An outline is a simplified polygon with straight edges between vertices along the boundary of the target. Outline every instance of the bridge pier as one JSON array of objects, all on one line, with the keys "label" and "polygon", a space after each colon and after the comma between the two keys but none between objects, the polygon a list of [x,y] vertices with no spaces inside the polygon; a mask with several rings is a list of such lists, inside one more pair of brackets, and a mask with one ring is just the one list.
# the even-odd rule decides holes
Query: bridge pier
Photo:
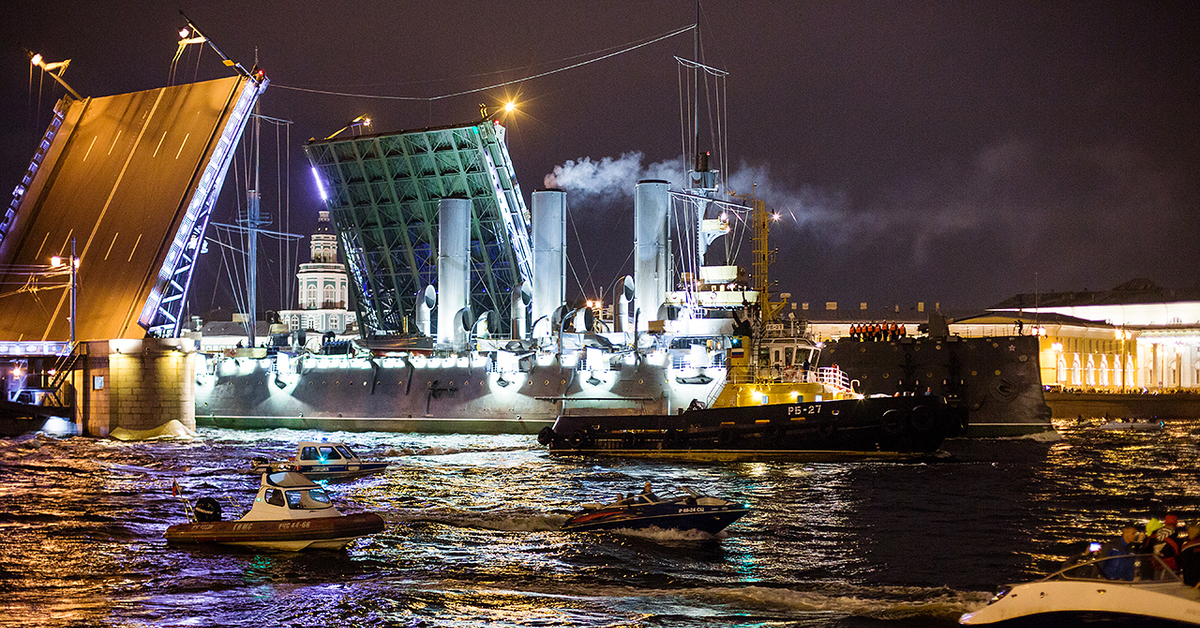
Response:
[{"label": "bridge pier", "polygon": [[195,343],[190,338],[144,339],[118,339],[87,342],[80,375],[76,380],[76,421],[83,433],[90,436],[135,439],[156,435],[165,429],[171,430],[173,420],[188,431],[195,431]]}]

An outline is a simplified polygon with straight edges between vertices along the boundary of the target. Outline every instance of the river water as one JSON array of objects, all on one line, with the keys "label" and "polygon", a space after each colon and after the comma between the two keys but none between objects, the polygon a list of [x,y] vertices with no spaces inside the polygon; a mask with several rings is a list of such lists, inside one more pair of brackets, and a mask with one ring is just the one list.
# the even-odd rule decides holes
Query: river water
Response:
[{"label": "river water", "polygon": [[[59,440],[43,435],[0,440],[0,626],[745,626],[892,627],[955,625],[959,614],[982,606],[1000,584],[1035,578],[1087,543],[1117,534],[1122,523],[1175,512],[1184,520],[1200,516],[1197,476],[1199,422],[1180,422],[1157,432],[1108,432],[1089,425],[1059,424],[1059,440],[954,440],[937,461],[830,463],[695,463],[550,456],[532,437],[201,430],[197,439],[129,443],[78,437]],[[298,440],[316,438],[354,442],[362,457],[391,462],[386,474],[327,486],[342,511],[375,510],[388,522],[385,531],[338,551],[280,552],[167,546],[162,532],[185,517],[169,486],[175,478],[187,497],[219,496],[229,519],[249,505],[259,480],[245,472],[251,456],[287,457]],[[579,502],[604,501],[638,488],[649,479],[659,493],[680,485],[751,504],[752,512],[715,538],[699,533],[564,533],[557,529]]]}]

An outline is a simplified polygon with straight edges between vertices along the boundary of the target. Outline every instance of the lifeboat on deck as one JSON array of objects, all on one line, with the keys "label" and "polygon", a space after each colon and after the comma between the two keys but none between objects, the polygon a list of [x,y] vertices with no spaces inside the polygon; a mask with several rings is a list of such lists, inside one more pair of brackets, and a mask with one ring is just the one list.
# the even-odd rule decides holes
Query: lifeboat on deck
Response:
[{"label": "lifeboat on deck", "polygon": [[355,539],[382,531],[384,527],[383,519],[375,513],[360,513],[344,515],[334,508],[325,489],[299,473],[287,471],[264,474],[253,505],[248,513],[237,520],[223,521],[219,503],[211,497],[200,498],[189,512],[190,522],[169,526],[164,535],[168,542],[184,544],[225,544],[294,551],[312,548],[331,549],[342,548]]}]

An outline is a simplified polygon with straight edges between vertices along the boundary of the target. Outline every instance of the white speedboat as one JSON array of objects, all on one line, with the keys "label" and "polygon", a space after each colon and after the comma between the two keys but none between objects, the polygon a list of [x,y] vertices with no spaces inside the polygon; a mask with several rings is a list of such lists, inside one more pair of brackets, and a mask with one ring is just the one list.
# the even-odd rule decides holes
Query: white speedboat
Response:
[{"label": "white speedboat", "polygon": [[1165,426],[1165,422],[1157,419],[1136,419],[1124,420],[1119,419],[1111,421],[1107,421],[1099,425],[1097,429],[1115,431],[1154,431],[1163,429]]},{"label": "white speedboat", "polygon": [[284,471],[298,472],[313,480],[332,480],[351,479],[366,475],[383,472],[389,466],[387,462],[365,462],[344,442],[325,442],[303,441],[298,444],[296,455],[285,461],[270,461],[264,457],[256,457],[251,460],[251,469],[256,473],[276,473]]},{"label": "white speedboat", "polygon": [[225,544],[295,551],[311,548],[334,549],[343,547],[355,539],[382,531],[385,527],[382,518],[373,512],[344,515],[334,508],[325,490],[303,475],[293,472],[280,472],[271,474],[263,474],[260,487],[250,511],[238,520],[222,521],[220,504],[210,496],[198,499],[194,508],[188,507],[189,522],[168,527],[164,535],[168,542],[189,544]]},{"label": "white speedboat", "polygon": [[[1093,560],[1083,559],[1039,581],[1012,585],[998,592],[984,608],[962,615],[960,624],[974,625],[994,623],[1032,615],[1081,613],[1153,618],[1200,625],[1200,590],[1188,586],[1156,557],[1151,555],[1125,555]],[[1134,578],[1130,580],[1105,578],[1104,573],[1115,574],[1123,572]]]}]

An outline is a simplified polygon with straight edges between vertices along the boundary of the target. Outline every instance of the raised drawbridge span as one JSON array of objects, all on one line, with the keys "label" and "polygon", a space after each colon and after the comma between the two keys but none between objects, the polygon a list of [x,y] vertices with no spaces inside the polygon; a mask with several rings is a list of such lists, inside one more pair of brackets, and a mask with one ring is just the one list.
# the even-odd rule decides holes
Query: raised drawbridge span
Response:
[{"label": "raised drawbridge span", "polygon": [[[112,96],[77,99],[65,97],[56,105],[52,121],[0,221],[0,286],[0,355],[23,341],[86,340],[177,336],[194,267],[208,219],[253,106],[269,82],[261,76],[239,76]],[[30,271],[47,267],[52,256],[69,259],[73,250],[78,260],[74,291],[63,273],[52,277]],[[71,322],[72,309],[79,315]]]},{"label": "raised drawbridge span", "polygon": [[493,120],[486,119],[465,124],[381,134],[311,141],[304,146],[339,236],[351,274],[358,319],[366,336],[403,334],[414,330],[419,291],[437,283],[439,201],[456,198],[470,200],[470,305],[475,316],[494,311],[500,332],[510,330],[510,293],[520,283],[532,280],[530,220],[505,143],[505,128]]}]

